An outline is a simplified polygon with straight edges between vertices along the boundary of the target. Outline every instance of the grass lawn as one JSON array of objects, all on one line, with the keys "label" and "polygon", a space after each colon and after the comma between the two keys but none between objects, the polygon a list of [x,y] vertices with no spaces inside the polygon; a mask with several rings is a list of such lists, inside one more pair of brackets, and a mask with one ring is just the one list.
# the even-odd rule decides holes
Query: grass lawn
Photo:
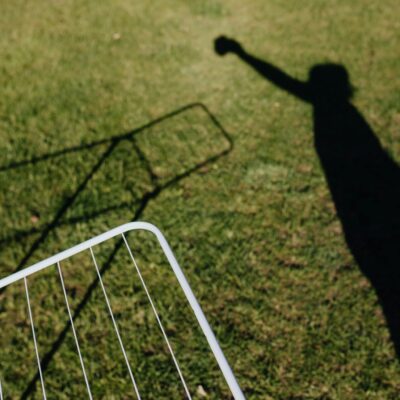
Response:
[{"label": "grass lawn", "polygon": [[[324,61],[344,64],[356,89],[354,102],[390,154],[400,162],[400,60],[399,56],[400,2],[393,0],[335,0],[328,2],[302,0],[211,1],[207,0],[134,2],[125,0],[107,1],[1,1],[0,26],[0,278],[113,227],[135,219],[153,222],[163,231],[205,311],[248,399],[397,399],[400,392],[400,369],[378,299],[349,252],[314,146],[311,107],[266,82],[234,56],[218,57],[213,50],[213,40],[222,33],[238,39],[249,52],[278,66],[299,79],[306,79],[310,66]],[[104,280],[143,398],[184,398],[182,388],[126,250],[114,240],[95,249]],[[172,274],[147,233],[128,236],[195,399],[230,399],[228,390]],[[75,322],[94,398],[136,398],[108,316],[89,253],[81,253],[62,265],[71,307],[78,314]],[[28,281],[48,398],[78,398],[87,396],[71,330],[65,328],[68,318],[55,266]],[[0,293],[0,378],[5,398],[42,398],[22,281]]]}]

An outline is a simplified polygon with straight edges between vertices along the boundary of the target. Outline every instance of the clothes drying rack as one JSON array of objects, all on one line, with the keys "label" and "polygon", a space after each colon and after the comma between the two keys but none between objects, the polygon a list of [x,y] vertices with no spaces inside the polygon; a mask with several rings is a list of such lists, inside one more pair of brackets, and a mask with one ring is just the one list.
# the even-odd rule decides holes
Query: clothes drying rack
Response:
[{"label": "clothes drying rack", "polygon": [[[137,398],[141,400],[140,388],[135,377],[135,373],[132,369],[121,336],[117,321],[114,315],[111,303],[99,269],[94,250],[95,246],[116,237],[122,238],[134,269],[137,273],[140,281],[155,317],[181,382],[186,398],[191,399],[191,392],[186,382],[153,300],[149,291],[138,264],[126,238],[126,234],[131,231],[144,230],[154,234],[193,311],[203,333],[221,370],[235,400],[241,400],[245,398],[239,385],[199,304],[172,251],[164,236],[156,226],[146,222],[132,222],[117,227],[48,258],[29,267],[14,273],[0,280],[0,290],[18,281],[23,280],[27,305],[27,311],[35,353],[43,398],[46,399],[46,384],[42,371],[40,353],[36,336],[35,322],[32,314],[31,303],[29,295],[29,277],[38,272],[52,266],[57,266],[60,283],[60,289],[63,294],[72,332],[82,371],[83,383],[86,387],[88,399],[93,399],[91,387],[81,350],[76,329],[70,307],[62,271],[62,262],[67,259],[79,253],[89,251],[99,281],[109,315],[132,383],[132,388]],[[7,393],[3,393],[0,377],[0,400],[8,398]]]}]

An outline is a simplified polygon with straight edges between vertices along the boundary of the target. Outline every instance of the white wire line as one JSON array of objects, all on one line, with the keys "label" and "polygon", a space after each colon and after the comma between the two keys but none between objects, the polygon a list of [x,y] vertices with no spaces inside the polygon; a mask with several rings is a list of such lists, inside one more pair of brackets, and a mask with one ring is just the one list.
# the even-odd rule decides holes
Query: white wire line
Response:
[{"label": "white wire line", "polygon": [[93,252],[92,247],[89,247],[96,270],[101,286],[107,305],[111,319],[121,348],[133,385],[138,400],[142,400],[141,399],[137,385],[132,372],[126,352],[121,338],[115,318],[112,310],[111,305],[106,292],[101,276],[97,263],[96,259]]},{"label": "white wire line", "polygon": [[89,383],[85,369],[84,363],[80,349],[79,343],[72,316],[69,304],[67,295],[64,281],[61,269],[60,261],[59,263],[58,261],[57,265],[61,283],[64,295],[66,305],[68,312],[69,317],[74,338],[82,369],[83,374],[87,389],[90,400],[92,400],[93,399]]},{"label": "white wire line", "polygon": [[46,400],[46,395],[43,377],[40,360],[37,343],[36,338],[35,331],[32,314],[30,302],[28,286],[27,282],[27,278],[25,277],[24,279],[26,296],[27,300],[29,315],[33,338],[35,350],[37,361],[38,367],[41,383],[42,391],[43,395],[43,399]]},{"label": "white wire line", "polygon": [[182,373],[169,341],[157,311],[154,304],[147,287],[145,283],[139,268],[134,257],[124,234],[122,232],[122,236],[130,256],[137,272],[140,280],[145,291],[159,326],[165,340],[170,353],[182,383],[188,399],[191,400],[191,396]]}]

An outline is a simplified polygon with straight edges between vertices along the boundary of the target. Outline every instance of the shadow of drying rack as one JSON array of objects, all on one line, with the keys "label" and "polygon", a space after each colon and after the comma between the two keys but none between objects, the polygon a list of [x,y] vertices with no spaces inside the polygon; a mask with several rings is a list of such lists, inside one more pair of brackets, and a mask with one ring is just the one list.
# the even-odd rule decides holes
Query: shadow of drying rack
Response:
[{"label": "shadow of drying rack", "polygon": [[[19,270],[26,266],[35,252],[47,238],[51,232],[59,226],[87,221],[102,214],[118,209],[130,206],[129,202],[99,210],[94,213],[78,217],[62,220],[66,213],[73,205],[78,196],[85,189],[92,178],[121,142],[127,141],[131,142],[141,164],[148,174],[152,185],[151,190],[145,192],[139,200],[137,208],[131,217],[131,221],[139,219],[151,201],[155,200],[162,192],[210,164],[215,162],[232,151],[233,147],[233,141],[229,134],[210,110],[202,103],[190,103],[128,132],[82,145],[74,146],[25,160],[12,162],[6,165],[0,166],[0,173],[50,160],[69,154],[102,146],[107,146],[101,154],[91,169],[81,181],[73,193],[65,199],[50,222],[43,226],[26,230],[22,230],[0,240],[0,246],[20,240],[34,234],[39,234],[18,264],[14,272]],[[224,149],[178,174],[164,182],[160,183],[143,151],[139,147],[135,140],[136,135],[166,120],[195,108],[202,110],[224,138],[227,144]],[[68,320],[49,350],[41,359],[42,372],[46,371],[51,361],[63,342],[70,328],[70,321]],[[99,282],[97,279],[91,282],[85,294],[73,313],[73,321],[77,320]],[[100,270],[102,277],[110,267],[115,256],[122,245],[122,240],[118,241]],[[25,400],[34,393],[40,376],[38,371],[32,378],[20,398]],[[5,288],[0,291],[0,295],[4,293]]]}]

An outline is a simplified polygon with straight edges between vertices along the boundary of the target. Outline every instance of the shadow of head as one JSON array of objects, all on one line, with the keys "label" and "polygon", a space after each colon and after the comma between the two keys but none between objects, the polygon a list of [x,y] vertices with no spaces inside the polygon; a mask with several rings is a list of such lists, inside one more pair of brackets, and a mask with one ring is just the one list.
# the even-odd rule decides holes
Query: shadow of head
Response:
[{"label": "shadow of head", "polygon": [[326,100],[337,102],[342,102],[349,101],[353,94],[353,88],[350,82],[349,75],[346,69],[343,65],[331,63],[326,63],[324,64],[318,64],[312,67],[309,72],[309,78],[308,82],[312,96],[315,101]]}]

